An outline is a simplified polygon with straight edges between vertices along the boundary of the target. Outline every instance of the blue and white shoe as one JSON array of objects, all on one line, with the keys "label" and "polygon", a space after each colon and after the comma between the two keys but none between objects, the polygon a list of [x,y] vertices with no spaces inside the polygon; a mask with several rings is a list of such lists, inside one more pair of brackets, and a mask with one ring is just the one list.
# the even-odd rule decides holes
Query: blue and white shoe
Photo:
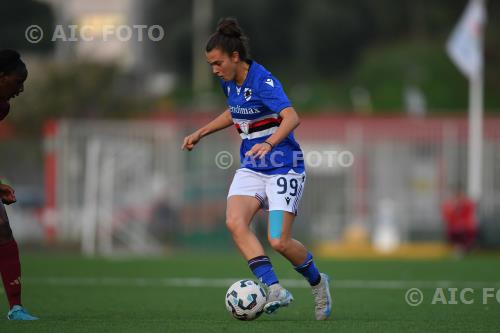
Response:
[{"label": "blue and white shoe", "polygon": [[315,304],[315,314],[316,320],[325,320],[329,318],[331,314],[332,310],[332,300],[329,287],[329,283],[330,279],[329,276],[323,273],[320,273],[321,277],[320,283],[317,285],[312,287],[312,292],[314,296]]},{"label": "blue and white shoe", "polygon": [[268,314],[272,314],[281,307],[285,307],[289,305],[293,301],[293,297],[291,293],[279,284],[274,284],[269,287],[267,298],[267,302],[264,307],[264,312]]},{"label": "blue and white shoe", "polygon": [[8,320],[21,320],[28,321],[37,320],[40,319],[28,313],[26,309],[19,305],[14,305],[7,315]]}]

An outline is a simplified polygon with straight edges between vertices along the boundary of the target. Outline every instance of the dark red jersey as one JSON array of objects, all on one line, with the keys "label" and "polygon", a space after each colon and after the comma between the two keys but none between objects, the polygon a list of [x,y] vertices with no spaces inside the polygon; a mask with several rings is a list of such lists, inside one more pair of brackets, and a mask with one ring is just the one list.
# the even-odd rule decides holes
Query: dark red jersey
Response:
[{"label": "dark red jersey", "polygon": [[9,102],[5,101],[0,101],[0,121],[2,121],[8,114],[10,109],[10,105]]}]

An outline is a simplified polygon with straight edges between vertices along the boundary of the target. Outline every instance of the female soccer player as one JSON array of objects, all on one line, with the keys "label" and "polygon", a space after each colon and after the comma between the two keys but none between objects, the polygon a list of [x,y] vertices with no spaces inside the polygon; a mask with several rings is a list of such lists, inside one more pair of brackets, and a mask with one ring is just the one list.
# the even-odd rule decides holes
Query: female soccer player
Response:
[{"label": "female soccer player", "polygon": [[[3,204],[11,204],[17,201],[13,189],[9,186],[0,182],[0,271],[5,291],[10,307],[7,317],[10,320],[37,320],[38,318],[31,315],[21,306],[21,271],[18,247],[11,230],[5,208]],[[25,65],[16,51],[10,50],[0,50],[0,121],[4,119],[9,112],[10,108],[9,100],[20,94],[24,88],[23,84],[27,77],[27,70]]]},{"label": "female soccer player", "polygon": [[268,287],[267,303],[264,308],[266,313],[272,313],[279,308],[289,305],[293,300],[291,293],[280,285],[270,260],[265,254],[261,244],[249,227],[254,216],[261,207],[269,209],[268,239],[272,247],[291,262],[297,271],[303,275],[311,285],[315,301],[315,315],[317,320],[325,320],[331,315],[331,298],[329,288],[329,277],[317,269],[310,252],[298,241],[292,238],[292,226],[296,215],[306,179],[301,149],[292,132],[299,124],[299,117],[285,94],[279,81],[261,65],[249,58],[247,39],[235,19],[227,18],[219,22],[216,32],[210,36],[206,46],[206,56],[214,74],[220,78],[223,91],[227,99],[228,108],[211,122],[184,138],[182,148],[190,151],[203,137],[234,124],[242,140],[240,152],[241,168],[237,170],[229,190],[227,204],[226,223],[234,241],[248,263],[249,267],[257,278]]}]

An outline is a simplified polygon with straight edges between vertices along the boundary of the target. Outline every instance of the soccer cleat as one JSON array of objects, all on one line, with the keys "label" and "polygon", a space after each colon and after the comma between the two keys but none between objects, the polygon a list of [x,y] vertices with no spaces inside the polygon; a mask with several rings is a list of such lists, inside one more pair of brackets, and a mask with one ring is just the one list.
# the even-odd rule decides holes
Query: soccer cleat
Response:
[{"label": "soccer cleat", "polygon": [[330,280],[329,276],[323,273],[320,273],[321,279],[318,285],[312,287],[312,292],[314,296],[315,304],[315,314],[316,320],[325,320],[329,318],[331,314],[332,306],[332,301],[330,292],[329,287],[329,280]]},{"label": "soccer cleat", "polygon": [[278,284],[274,284],[269,287],[268,292],[266,303],[264,307],[264,312],[268,314],[274,313],[278,308],[287,306],[293,301],[293,297],[291,293],[280,285]]},{"label": "soccer cleat", "polygon": [[18,305],[14,305],[7,315],[8,320],[21,320],[28,321],[37,320],[40,319],[34,316],[33,316],[26,311],[22,306]]}]

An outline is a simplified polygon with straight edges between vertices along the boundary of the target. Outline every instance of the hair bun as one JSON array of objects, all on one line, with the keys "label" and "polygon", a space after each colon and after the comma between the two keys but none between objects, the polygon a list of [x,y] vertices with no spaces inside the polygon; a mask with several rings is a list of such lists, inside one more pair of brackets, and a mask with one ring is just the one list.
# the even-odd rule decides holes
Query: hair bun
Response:
[{"label": "hair bun", "polygon": [[240,38],[243,34],[242,30],[241,29],[238,24],[237,20],[233,18],[224,18],[219,21],[217,29],[217,33],[224,35],[228,37],[236,38]]}]

